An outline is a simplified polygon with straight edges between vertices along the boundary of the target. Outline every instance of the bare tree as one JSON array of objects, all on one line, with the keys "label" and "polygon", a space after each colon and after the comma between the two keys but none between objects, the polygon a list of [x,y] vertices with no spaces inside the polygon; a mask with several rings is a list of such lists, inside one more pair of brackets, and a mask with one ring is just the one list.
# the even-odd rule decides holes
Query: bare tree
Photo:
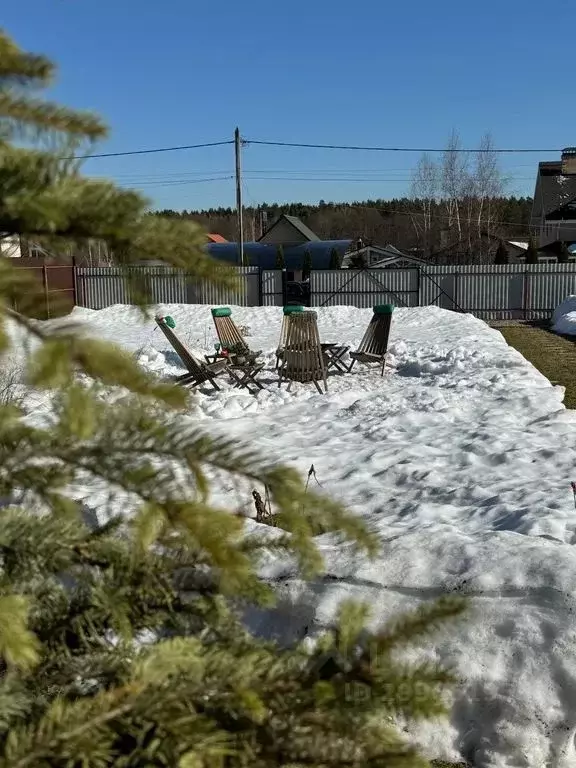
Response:
[{"label": "bare tree", "polygon": [[442,209],[441,230],[449,235],[449,244],[459,244],[458,253],[468,261],[474,261],[485,255],[481,244],[485,233],[489,236],[497,234],[496,225],[497,214],[495,201],[504,194],[505,181],[500,170],[492,138],[488,132],[483,136],[476,152],[462,152],[459,135],[453,130],[440,162],[436,163],[424,154],[420,159],[413,174],[411,193],[414,200],[423,209],[422,220],[413,221],[414,227],[422,229],[424,243],[433,245],[434,207],[435,203]]},{"label": "bare tree", "polygon": [[442,198],[446,206],[448,230],[451,230],[455,225],[458,235],[458,241],[462,240],[461,204],[470,188],[469,169],[469,159],[468,154],[461,151],[461,147],[459,134],[453,130],[442,158],[441,179],[441,186]]},{"label": "bare tree", "polygon": [[476,159],[474,174],[474,183],[477,208],[477,225],[479,238],[484,231],[488,236],[493,233],[495,212],[494,207],[494,199],[503,196],[506,184],[499,167],[497,154],[494,150],[493,138],[489,132],[482,137]]},{"label": "bare tree", "polygon": [[[437,164],[428,154],[424,154],[419,160],[413,175],[411,187],[411,198],[422,207],[422,247],[427,254],[430,250],[432,245],[432,209],[438,199],[440,188],[440,170]],[[412,219],[418,236],[420,235],[418,220]]]}]

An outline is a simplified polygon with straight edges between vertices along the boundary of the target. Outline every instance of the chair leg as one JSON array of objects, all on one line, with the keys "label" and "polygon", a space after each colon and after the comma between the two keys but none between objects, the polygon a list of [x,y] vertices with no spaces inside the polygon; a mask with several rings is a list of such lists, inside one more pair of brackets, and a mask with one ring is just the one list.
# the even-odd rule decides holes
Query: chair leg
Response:
[{"label": "chair leg", "polygon": [[352,360],[348,368],[347,367],[347,372],[350,373],[356,362],[355,358],[354,360],[353,358]]}]

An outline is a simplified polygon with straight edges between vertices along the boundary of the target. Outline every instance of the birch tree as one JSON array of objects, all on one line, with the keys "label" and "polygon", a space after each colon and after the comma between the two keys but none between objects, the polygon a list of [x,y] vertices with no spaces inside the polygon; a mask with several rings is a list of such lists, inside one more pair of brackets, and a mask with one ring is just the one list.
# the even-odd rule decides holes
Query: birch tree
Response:
[{"label": "birch tree", "polygon": [[477,234],[480,239],[484,233],[489,237],[495,233],[495,227],[497,216],[497,210],[495,200],[503,196],[506,184],[504,177],[499,167],[498,156],[494,149],[493,139],[490,133],[485,133],[480,141],[479,150],[476,154],[476,158],[474,174],[474,183],[476,211]]},{"label": "birch tree", "polygon": [[[429,155],[425,153],[418,162],[413,176],[411,188],[411,197],[422,209],[422,245],[426,253],[430,252],[433,243],[432,234],[432,212],[440,191],[440,170],[437,164]],[[417,220],[413,220],[419,237],[420,237]]]},{"label": "birch tree", "polygon": [[467,154],[462,152],[459,134],[453,129],[442,157],[441,180],[441,193],[446,208],[448,229],[456,228],[458,235],[458,241],[462,241],[461,203],[469,186],[469,172],[468,168],[469,158]]}]

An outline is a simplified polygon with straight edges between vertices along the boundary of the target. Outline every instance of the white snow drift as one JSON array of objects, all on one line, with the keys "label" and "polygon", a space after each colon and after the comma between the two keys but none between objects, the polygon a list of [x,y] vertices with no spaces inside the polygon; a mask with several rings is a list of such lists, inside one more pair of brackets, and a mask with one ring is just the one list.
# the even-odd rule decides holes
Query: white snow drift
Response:
[{"label": "white snow drift", "polygon": [[557,307],[553,315],[552,322],[552,328],[557,333],[565,335],[576,335],[576,295],[570,295]]},{"label": "white snow drift", "polygon": [[[576,514],[569,482],[576,478],[576,415],[562,407],[563,389],[554,387],[496,332],[477,319],[433,308],[403,309],[395,311],[386,377],[359,366],[349,375],[329,377],[329,395],[320,396],[312,386],[294,385],[292,393],[278,388],[272,366],[282,318],[280,308],[232,308],[236,322],[249,327],[251,347],[265,350],[270,369],[263,378],[268,387],[256,396],[227,387],[219,394],[199,394],[197,412],[190,417],[201,420],[206,431],[248,441],[268,456],[296,466],[304,474],[313,462],[323,489],[366,518],[382,535],[382,551],[376,562],[365,562],[327,536],[318,539],[326,561],[326,576],[311,584],[301,583],[291,563],[270,554],[263,573],[275,582],[282,598],[275,613],[252,613],[248,619],[258,631],[287,640],[312,635],[332,618],[341,598],[352,596],[370,603],[375,624],[446,591],[471,595],[471,616],[418,651],[455,664],[463,681],[455,693],[453,719],[416,729],[413,734],[433,758],[468,759],[478,766],[566,767],[575,764],[576,690]],[[87,323],[93,334],[116,341],[136,353],[144,366],[161,374],[180,372],[179,362],[153,321],[145,322],[126,306],[97,311],[75,310],[73,320]],[[208,306],[167,306],[160,308],[176,319],[176,330],[192,349],[211,352],[216,338]],[[318,310],[321,338],[357,345],[372,311],[336,306]],[[249,504],[249,494],[217,485],[214,499],[235,508]],[[97,507],[99,490],[90,486],[82,495]]]}]

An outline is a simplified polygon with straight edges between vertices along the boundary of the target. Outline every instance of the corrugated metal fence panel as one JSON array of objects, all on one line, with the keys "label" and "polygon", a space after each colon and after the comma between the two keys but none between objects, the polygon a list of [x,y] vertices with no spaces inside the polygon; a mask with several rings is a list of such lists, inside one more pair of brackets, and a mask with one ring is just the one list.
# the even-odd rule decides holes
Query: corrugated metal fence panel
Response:
[{"label": "corrugated metal fence panel", "polygon": [[186,303],[186,279],[185,275],[182,271],[173,268],[157,267],[151,267],[146,269],[145,267],[153,302],[159,304],[173,304]]},{"label": "corrugated metal fence panel", "polygon": [[282,306],[283,302],[282,270],[263,270],[261,274],[262,286],[262,306]]},{"label": "corrugated metal fence panel", "polygon": [[[576,294],[576,264],[550,264],[520,265],[453,265],[403,269],[341,270],[320,270],[310,273],[311,306],[346,305],[367,308],[380,303],[391,303],[397,306],[423,306],[434,304],[446,309],[470,312],[484,319],[536,319],[550,317],[556,306],[569,294]],[[195,304],[257,306],[262,302],[265,306],[280,306],[282,302],[282,274],[280,270],[265,270],[261,272],[255,267],[237,268],[241,286],[240,292],[219,288],[208,282],[190,280],[183,271],[162,266],[131,267],[138,276],[147,276],[154,303],[163,304],[182,303]],[[130,293],[123,271],[117,267],[107,268],[78,267],[77,272],[77,301],[80,306],[98,309],[112,305],[130,303]]]},{"label": "corrugated metal fence panel", "polygon": [[120,272],[117,268],[99,267],[78,267],[76,271],[77,277],[77,302],[81,306],[93,309],[99,309],[116,304],[125,304],[129,303],[127,287],[124,280],[120,278]]},{"label": "corrugated metal fence panel", "polygon": [[329,306],[344,305],[368,308],[377,304],[392,303],[398,306],[418,306],[418,286],[419,280],[418,269],[372,269],[359,272],[352,270],[321,270],[312,272],[310,278],[311,306]]},{"label": "corrugated metal fence panel", "polygon": [[421,298],[423,305],[434,303],[444,308],[469,312],[485,319],[511,319],[522,316],[523,306],[523,265],[484,265],[454,266],[450,265],[431,268],[423,271],[422,280],[423,290]]},{"label": "corrugated metal fence panel", "polygon": [[486,320],[501,319],[534,319],[550,317],[556,306],[571,292],[576,291],[576,264],[548,264],[530,265],[517,264],[513,265],[451,265],[422,268],[420,300],[421,305],[435,304],[444,308],[469,312]]},{"label": "corrugated metal fence panel", "polygon": [[[539,266],[535,269],[531,266],[526,275],[526,302],[527,308],[526,319],[540,319],[549,317],[552,310],[558,306],[568,295],[576,294],[576,265],[570,264],[551,264]],[[541,266],[546,266],[545,272]]]},{"label": "corrugated metal fence panel", "polygon": [[[129,272],[141,278],[145,276],[151,292],[153,303],[162,304],[182,303],[189,304],[227,304],[245,306],[255,306],[259,304],[259,269],[252,267],[236,268],[240,281],[240,289],[236,291],[216,286],[209,282],[190,279],[183,270],[161,266],[130,267]],[[78,298],[79,305],[94,309],[99,309],[116,304],[130,304],[130,291],[126,279],[126,272],[119,267],[78,267],[77,272]]]}]

